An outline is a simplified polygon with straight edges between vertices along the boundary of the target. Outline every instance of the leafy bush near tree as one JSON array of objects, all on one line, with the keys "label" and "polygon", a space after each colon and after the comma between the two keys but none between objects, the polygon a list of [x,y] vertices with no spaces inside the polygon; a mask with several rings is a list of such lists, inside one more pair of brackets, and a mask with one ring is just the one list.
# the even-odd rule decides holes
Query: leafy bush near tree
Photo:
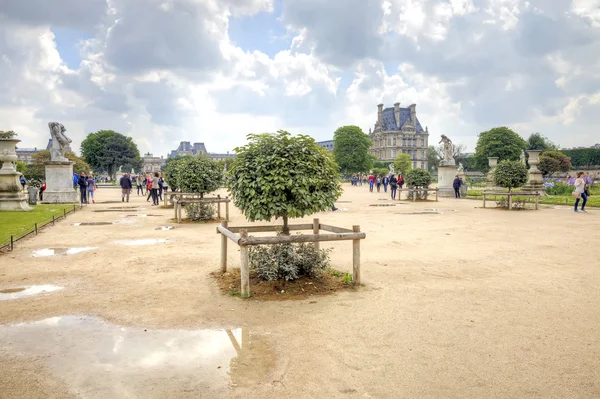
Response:
[{"label": "leafy bush near tree", "polygon": [[508,188],[509,192],[514,188],[522,187],[527,181],[528,177],[527,167],[519,161],[503,160],[497,166],[494,175],[494,182],[496,186]]},{"label": "leafy bush near tree", "polygon": [[409,187],[420,188],[428,188],[432,181],[434,177],[429,172],[423,169],[417,168],[408,171],[404,177],[405,178],[405,182]]},{"label": "leafy bush near tree", "polygon": [[571,162],[570,158],[563,154],[562,152],[554,150],[549,150],[542,153],[539,158],[539,162],[537,166],[544,176],[552,176],[555,172],[560,172],[567,173],[571,168]]},{"label": "leafy bush near tree", "polygon": [[216,211],[216,207],[212,204],[196,203],[185,204],[185,209],[189,220],[194,221],[206,221],[214,219],[214,215]]},{"label": "leafy bush near tree", "polygon": [[513,131],[506,127],[497,127],[481,133],[480,132],[474,157],[475,159],[475,168],[483,172],[489,171],[489,164],[488,157],[498,157],[499,161],[508,160],[516,161],[520,159],[521,154],[527,147],[526,141]]},{"label": "leafy bush near tree", "polygon": [[306,243],[286,243],[267,246],[261,246],[251,247],[249,251],[249,261],[251,270],[255,271],[259,278],[270,281],[275,280],[284,280],[289,281],[294,280],[302,276],[313,277],[318,276],[329,268],[329,256],[328,251],[316,249],[312,244]]},{"label": "leafy bush near tree", "polygon": [[401,174],[405,174],[412,169],[412,166],[413,162],[411,156],[408,154],[400,153],[402,154],[398,154],[398,155],[394,161],[394,164],[395,172]]}]

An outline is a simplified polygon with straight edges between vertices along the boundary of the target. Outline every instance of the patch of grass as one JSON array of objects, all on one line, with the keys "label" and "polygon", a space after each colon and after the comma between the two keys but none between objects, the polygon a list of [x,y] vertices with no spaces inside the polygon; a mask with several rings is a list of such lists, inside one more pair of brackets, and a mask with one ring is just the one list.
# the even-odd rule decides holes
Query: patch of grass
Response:
[{"label": "patch of grass", "polygon": [[0,243],[5,243],[9,241],[11,235],[18,236],[32,230],[35,223],[40,224],[52,219],[52,215],[56,217],[63,214],[65,210],[72,210],[74,205],[38,205],[33,207],[33,210],[27,212],[21,211],[4,211],[0,212]]},{"label": "patch of grass", "polygon": [[347,285],[348,285],[352,284],[353,278],[351,273],[346,272],[344,276],[343,277],[342,282]]},{"label": "patch of grass", "polygon": [[[567,196],[541,196],[539,202],[540,204],[563,205],[567,205],[574,206],[575,199],[571,195]],[[592,195],[588,197],[586,208],[587,207],[600,207],[600,195]],[[471,199],[482,200],[482,196],[481,192],[473,191],[469,190],[467,194],[467,199]],[[534,197],[518,197],[516,196],[512,198],[516,201],[523,201],[529,203],[534,203],[535,201]],[[500,201],[504,198],[505,201],[507,197],[503,196],[488,196],[485,198],[494,201]]]},{"label": "patch of grass", "polygon": [[340,278],[344,276],[344,273],[335,269],[331,268],[330,267],[329,272],[332,276]]}]

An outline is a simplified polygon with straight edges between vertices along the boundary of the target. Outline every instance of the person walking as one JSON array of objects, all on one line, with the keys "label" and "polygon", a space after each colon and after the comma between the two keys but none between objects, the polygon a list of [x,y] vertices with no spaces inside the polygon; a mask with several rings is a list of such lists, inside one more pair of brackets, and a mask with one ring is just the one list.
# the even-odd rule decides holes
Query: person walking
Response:
[{"label": "person walking", "polygon": [[21,175],[19,180],[21,185],[22,185],[22,191],[26,190],[25,189],[26,184],[27,182],[26,178],[22,175]]},{"label": "person walking", "polygon": [[381,186],[382,182],[381,177],[377,177],[376,180],[377,191],[379,194]]},{"label": "person walking", "polygon": [[463,183],[459,176],[457,174],[453,182],[453,187],[456,199],[460,199],[460,189]]},{"label": "person walking", "polygon": [[390,189],[392,201],[396,199],[396,194],[398,181],[396,177],[393,175],[392,174],[390,180],[389,178],[390,184]]},{"label": "person walking", "polygon": [[141,191],[141,195],[144,196],[144,185],[145,185],[144,181],[144,177],[140,174],[141,175],[138,175],[136,179],[137,191],[137,195],[139,196]]},{"label": "person walking", "polygon": [[131,180],[127,174],[123,174],[123,175],[120,180],[120,186],[122,189],[122,202],[129,202],[131,190],[132,188],[132,184]]},{"label": "person walking", "polygon": [[389,184],[390,181],[389,176],[385,176],[382,181],[384,189],[384,192],[387,193],[387,188]]},{"label": "person walking", "polygon": [[373,192],[373,189],[375,181],[375,178],[372,173],[368,178],[369,186],[369,191],[372,192]]},{"label": "person walking", "polygon": [[80,202],[83,206],[83,204],[87,204],[87,190],[88,180],[85,173],[83,171],[78,177],[78,181],[77,183],[79,187],[80,195]]},{"label": "person walking", "polygon": [[398,187],[401,191],[403,188],[403,186],[405,181],[402,175],[399,175],[397,179]]},{"label": "person walking", "polygon": [[162,193],[163,195],[164,185],[164,180],[161,175],[159,175],[158,184],[158,197],[160,200],[161,201],[163,200]]},{"label": "person walking", "polygon": [[159,176],[158,172],[155,172],[154,175],[151,180],[152,190],[153,206],[157,206],[159,205],[158,198]]},{"label": "person walking", "polygon": [[151,176],[152,175],[148,174],[145,180],[146,184],[147,196],[147,202],[149,201],[152,196],[152,187],[153,189]]},{"label": "person walking", "polygon": [[41,202],[42,200],[43,202],[43,193],[46,189],[46,182],[44,181],[43,180],[40,186],[39,198]]},{"label": "person walking", "polygon": [[95,191],[97,188],[96,181],[91,175],[89,178],[88,176],[87,193],[87,201],[88,205],[91,198],[92,203],[95,203],[95,199],[94,197]]},{"label": "person walking", "polygon": [[584,177],[584,172],[579,172],[576,179],[574,184],[575,190],[573,193],[573,197],[575,198],[574,211],[579,213],[578,207],[580,200],[582,200],[581,211],[582,212],[586,213],[585,208],[587,201],[587,196],[585,188],[586,184]]},{"label": "person walking", "polygon": [[74,173],[73,176],[73,187],[76,189],[78,187],[79,175],[76,173]]}]

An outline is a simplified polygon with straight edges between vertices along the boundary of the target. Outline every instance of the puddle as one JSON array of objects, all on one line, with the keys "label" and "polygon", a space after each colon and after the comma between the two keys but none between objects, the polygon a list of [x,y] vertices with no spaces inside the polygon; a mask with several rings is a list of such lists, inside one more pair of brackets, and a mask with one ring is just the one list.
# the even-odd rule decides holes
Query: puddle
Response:
[{"label": "puddle", "polygon": [[395,204],[371,204],[368,206],[373,207],[392,207],[397,205]]},{"label": "puddle", "polygon": [[115,223],[113,222],[86,222],[82,223],[74,223],[73,226],[94,226],[107,225],[111,225]]},{"label": "puddle", "polygon": [[111,207],[107,209],[114,210],[133,210],[141,208],[138,206],[133,206],[131,207]]},{"label": "puddle", "polygon": [[[0,326],[0,347],[5,353],[39,358],[56,378],[66,382],[71,390],[86,398],[108,398],[221,397],[233,387],[252,387],[271,380],[269,375],[275,363],[275,354],[263,337],[253,334],[245,328],[226,330],[155,330],[114,325],[93,317],[64,316],[46,319],[37,322]],[[11,377],[17,380],[25,378],[15,372]],[[12,398],[18,393],[12,391]]]},{"label": "puddle", "polygon": [[442,212],[436,211],[414,211],[412,212],[398,212],[395,214],[406,215],[411,215],[428,214],[443,214]]},{"label": "puddle", "polygon": [[138,214],[136,215],[125,215],[124,217],[130,218],[133,217],[159,217],[164,215],[152,214]]},{"label": "puddle", "polygon": [[349,210],[349,208],[337,208],[336,212],[339,211],[344,212],[348,212]]},{"label": "puddle", "polygon": [[159,230],[164,231],[173,230],[174,228],[174,226],[161,226],[157,227],[153,230]]},{"label": "puddle", "polygon": [[446,211],[447,212],[455,212],[458,210],[452,209],[447,209],[429,208],[425,208],[421,210],[423,211],[438,212]]},{"label": "puddle", "polygon": [[49,248],[33,251],[33,257],[61,256],[72,255],[93,250],[98,248],[96,247],[76,247],[74,248]]},{"label": "puddle", "polygon": [[52,285],[36,285],[34,286],[4,289],[0,290],[0,300],[12,300],[43,293],[47,293],[63,289],[63,287],[56,286]]},{"label": "puddle", "polygon": [[336,203],[352,203],[352,201],[336,201]]},{"label": "puddle", "polygon": [[111,209],[93,210],[92,212],[104,213],[107,212],[122,212],[126,211],[131,212],[137,212],[138,210],[139,209],[134,209],[128,208],[126,209]]},{"label": "puddle", "polygon": [[119,240],[114,242],[116,245],[131,246],[152,245],[150,244],[166,243],[168,239],[140,239],[138,240]]}]

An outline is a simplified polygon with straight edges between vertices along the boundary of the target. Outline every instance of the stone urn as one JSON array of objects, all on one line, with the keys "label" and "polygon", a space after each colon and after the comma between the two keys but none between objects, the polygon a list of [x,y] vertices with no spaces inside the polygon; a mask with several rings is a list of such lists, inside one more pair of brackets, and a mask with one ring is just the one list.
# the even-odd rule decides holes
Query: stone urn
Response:
[{"label": "stone urn", "polygon": [[491,188],[495,187],[494,180],[494,172],[498,163],[498,157],[488,157],[488,162],[490,169],[487,175],[487,180],[486,187]]},{"label": "stone urn", "polygon": [[27,196],[23,191],[22,187],[19,180],[20,174],[16,169],[16,163],[18,158],[16,152],[16,145],[21,141],[15,138],[0,138],[0,162],[2,162],[2,167],[0,170],[0,210],[20,210],[27,211],[31,209],[27,203]]},{"label": "stone urn", "polygon": [[541,172],[537,167],[539,163],[539,157],[542,151],[538,150],[528,150],[527,152],[529,156],[528,163],[529,161],[530,168],[528,172],[528,181],[521,191],[532,192],[538,192],[542,195],[545,195],[545,188],[543,184],[543,176]]}]

